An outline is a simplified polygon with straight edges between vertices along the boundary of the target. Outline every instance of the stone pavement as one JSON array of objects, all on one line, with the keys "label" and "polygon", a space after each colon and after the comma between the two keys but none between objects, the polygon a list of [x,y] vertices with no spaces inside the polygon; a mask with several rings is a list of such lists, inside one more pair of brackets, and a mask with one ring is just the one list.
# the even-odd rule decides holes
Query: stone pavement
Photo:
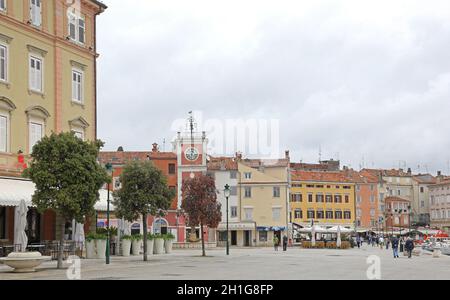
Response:
[{"label": "stone pavement", "polygon": [[[402,256],[398,259],[393,259],[391,250],[383,250],[366,246],[361,249],[339,250],[322,250],[290,248],[287,252],[276,252],[271,248],[257,248],[239,249],[231,248],[231,255],[227,257],[224,249],[219,248],[207,251],[208,257],[201,257],[201,250],[177,250],[172,254],[167,255],[149,256],[149,262],[142,262],[142,256],[130,257],[112,257],[111,264],[106,266],[103,260],[81,260],[81,279],[109,280],[132,279],[181,280],[222,280],[233,279],[238,280],[255,279],[259,280],[310,279],[367,279],[366,273],[369,266],[367,259],[370,255],[375,255],[380,258],[381,279],[450,279],[450,256],[444,256],[435,259],[429,254],[424,254],[419,257],[415,256],[411,259]],[[47,262],[36,273],[28,274],[15,274],[10,272],[10,268],[0,265],[0,279],[67,279],[66,270],[55,270],[56,262]]]}]

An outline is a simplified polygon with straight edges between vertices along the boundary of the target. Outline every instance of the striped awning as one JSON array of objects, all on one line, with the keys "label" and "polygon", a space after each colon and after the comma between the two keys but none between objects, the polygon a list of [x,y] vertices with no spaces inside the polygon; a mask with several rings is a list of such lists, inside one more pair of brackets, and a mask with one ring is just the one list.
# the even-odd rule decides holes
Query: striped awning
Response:
[{"label": "striped awning", "polygon": [[0,206],[19,206],[21,200],[25,200],[26,206],[33,206],[31,201],[33,193],[34,195],[35,186],[33,182],[20,178],[0,178]]}]

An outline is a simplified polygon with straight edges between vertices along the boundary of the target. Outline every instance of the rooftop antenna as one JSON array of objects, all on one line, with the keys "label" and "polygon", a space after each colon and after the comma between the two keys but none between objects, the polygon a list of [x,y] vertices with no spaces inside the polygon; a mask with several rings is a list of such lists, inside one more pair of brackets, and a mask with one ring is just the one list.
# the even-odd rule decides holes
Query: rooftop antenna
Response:
[{"label": "rooftop antenna", "polygon": [[450,160],[447,160],[447,175],[450,175]]},{"label": "rooftop antenna", "polygon": [[165,148],[166,140],[167,139],[163,138],[163,152],[165,152]]},{"label": "rooftop antenna", "polygon": [[321,156],[322,158],[322,151],[320,143],[319,145],[319,164],[322,160]]}]

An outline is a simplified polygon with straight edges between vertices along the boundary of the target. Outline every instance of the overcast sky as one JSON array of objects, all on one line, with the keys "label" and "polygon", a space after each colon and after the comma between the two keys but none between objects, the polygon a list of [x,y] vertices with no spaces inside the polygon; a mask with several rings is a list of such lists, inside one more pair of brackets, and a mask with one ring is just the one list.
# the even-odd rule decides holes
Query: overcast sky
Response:
[{"label": "overcast sky", "polygon": [[310,0],[104,0],[109,9],[98,18],[98,50],[100,54],[98,80],[98,136],[106,142],[105,150],[114,150],[121,145],[127,150],[150,150],[152,143],[167,140],[166,150],[170,149],[168,142],[173,136],[172,123],[177,119],[186,117],[189,110],[201,112],[203,119],[280,120],[279,150],[290,149],[292,160],[316,163],[321,149],[323,159],[335,158],[352,167],[410,167],[416,172],[448,171],[450,154],[450,0],[402,0],[388,1],[338,0],[334,1]]}]

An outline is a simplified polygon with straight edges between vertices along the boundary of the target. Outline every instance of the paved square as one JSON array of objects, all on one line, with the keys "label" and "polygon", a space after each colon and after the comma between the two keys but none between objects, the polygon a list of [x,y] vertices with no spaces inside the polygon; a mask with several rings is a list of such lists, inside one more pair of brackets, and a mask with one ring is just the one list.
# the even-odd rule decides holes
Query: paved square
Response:
[{"label": "paved square", "polygon": [[[291,248],[286,252],[276,252],[271,248],[231,249],[231,255],[227,257],[224,249],[207,250],[208,257],[201,257],[201,250],[177,250],[172,254],[166,255],[150,256],[148,262],[143,262],[141,256],[125,258],[121,257],[112,257],[111,265],[106,266],[102,260],[81,260],[81,279],[111,280],[130,279],[183,280],[240,280],[257,279],[261,280],[294,279],[367,279],[366,273],[369,266],[366,261],[369,256],[374,255],[380,257],[381,265],[381,279],[450,279],[450,257],[444,256],[433,258],[431,254],[424,254],[419,257],[415,256],[411,259],[402,256],[398,259],[393,259],[391,250],[365,246],[361,249],[339,250],[310,250]],[[0,265],[0,279],[66,279],[66,270],[55,270],[56,262],[47,262],[36,273],[28,274],[16,274],[10,273],[10,268]]]}]

